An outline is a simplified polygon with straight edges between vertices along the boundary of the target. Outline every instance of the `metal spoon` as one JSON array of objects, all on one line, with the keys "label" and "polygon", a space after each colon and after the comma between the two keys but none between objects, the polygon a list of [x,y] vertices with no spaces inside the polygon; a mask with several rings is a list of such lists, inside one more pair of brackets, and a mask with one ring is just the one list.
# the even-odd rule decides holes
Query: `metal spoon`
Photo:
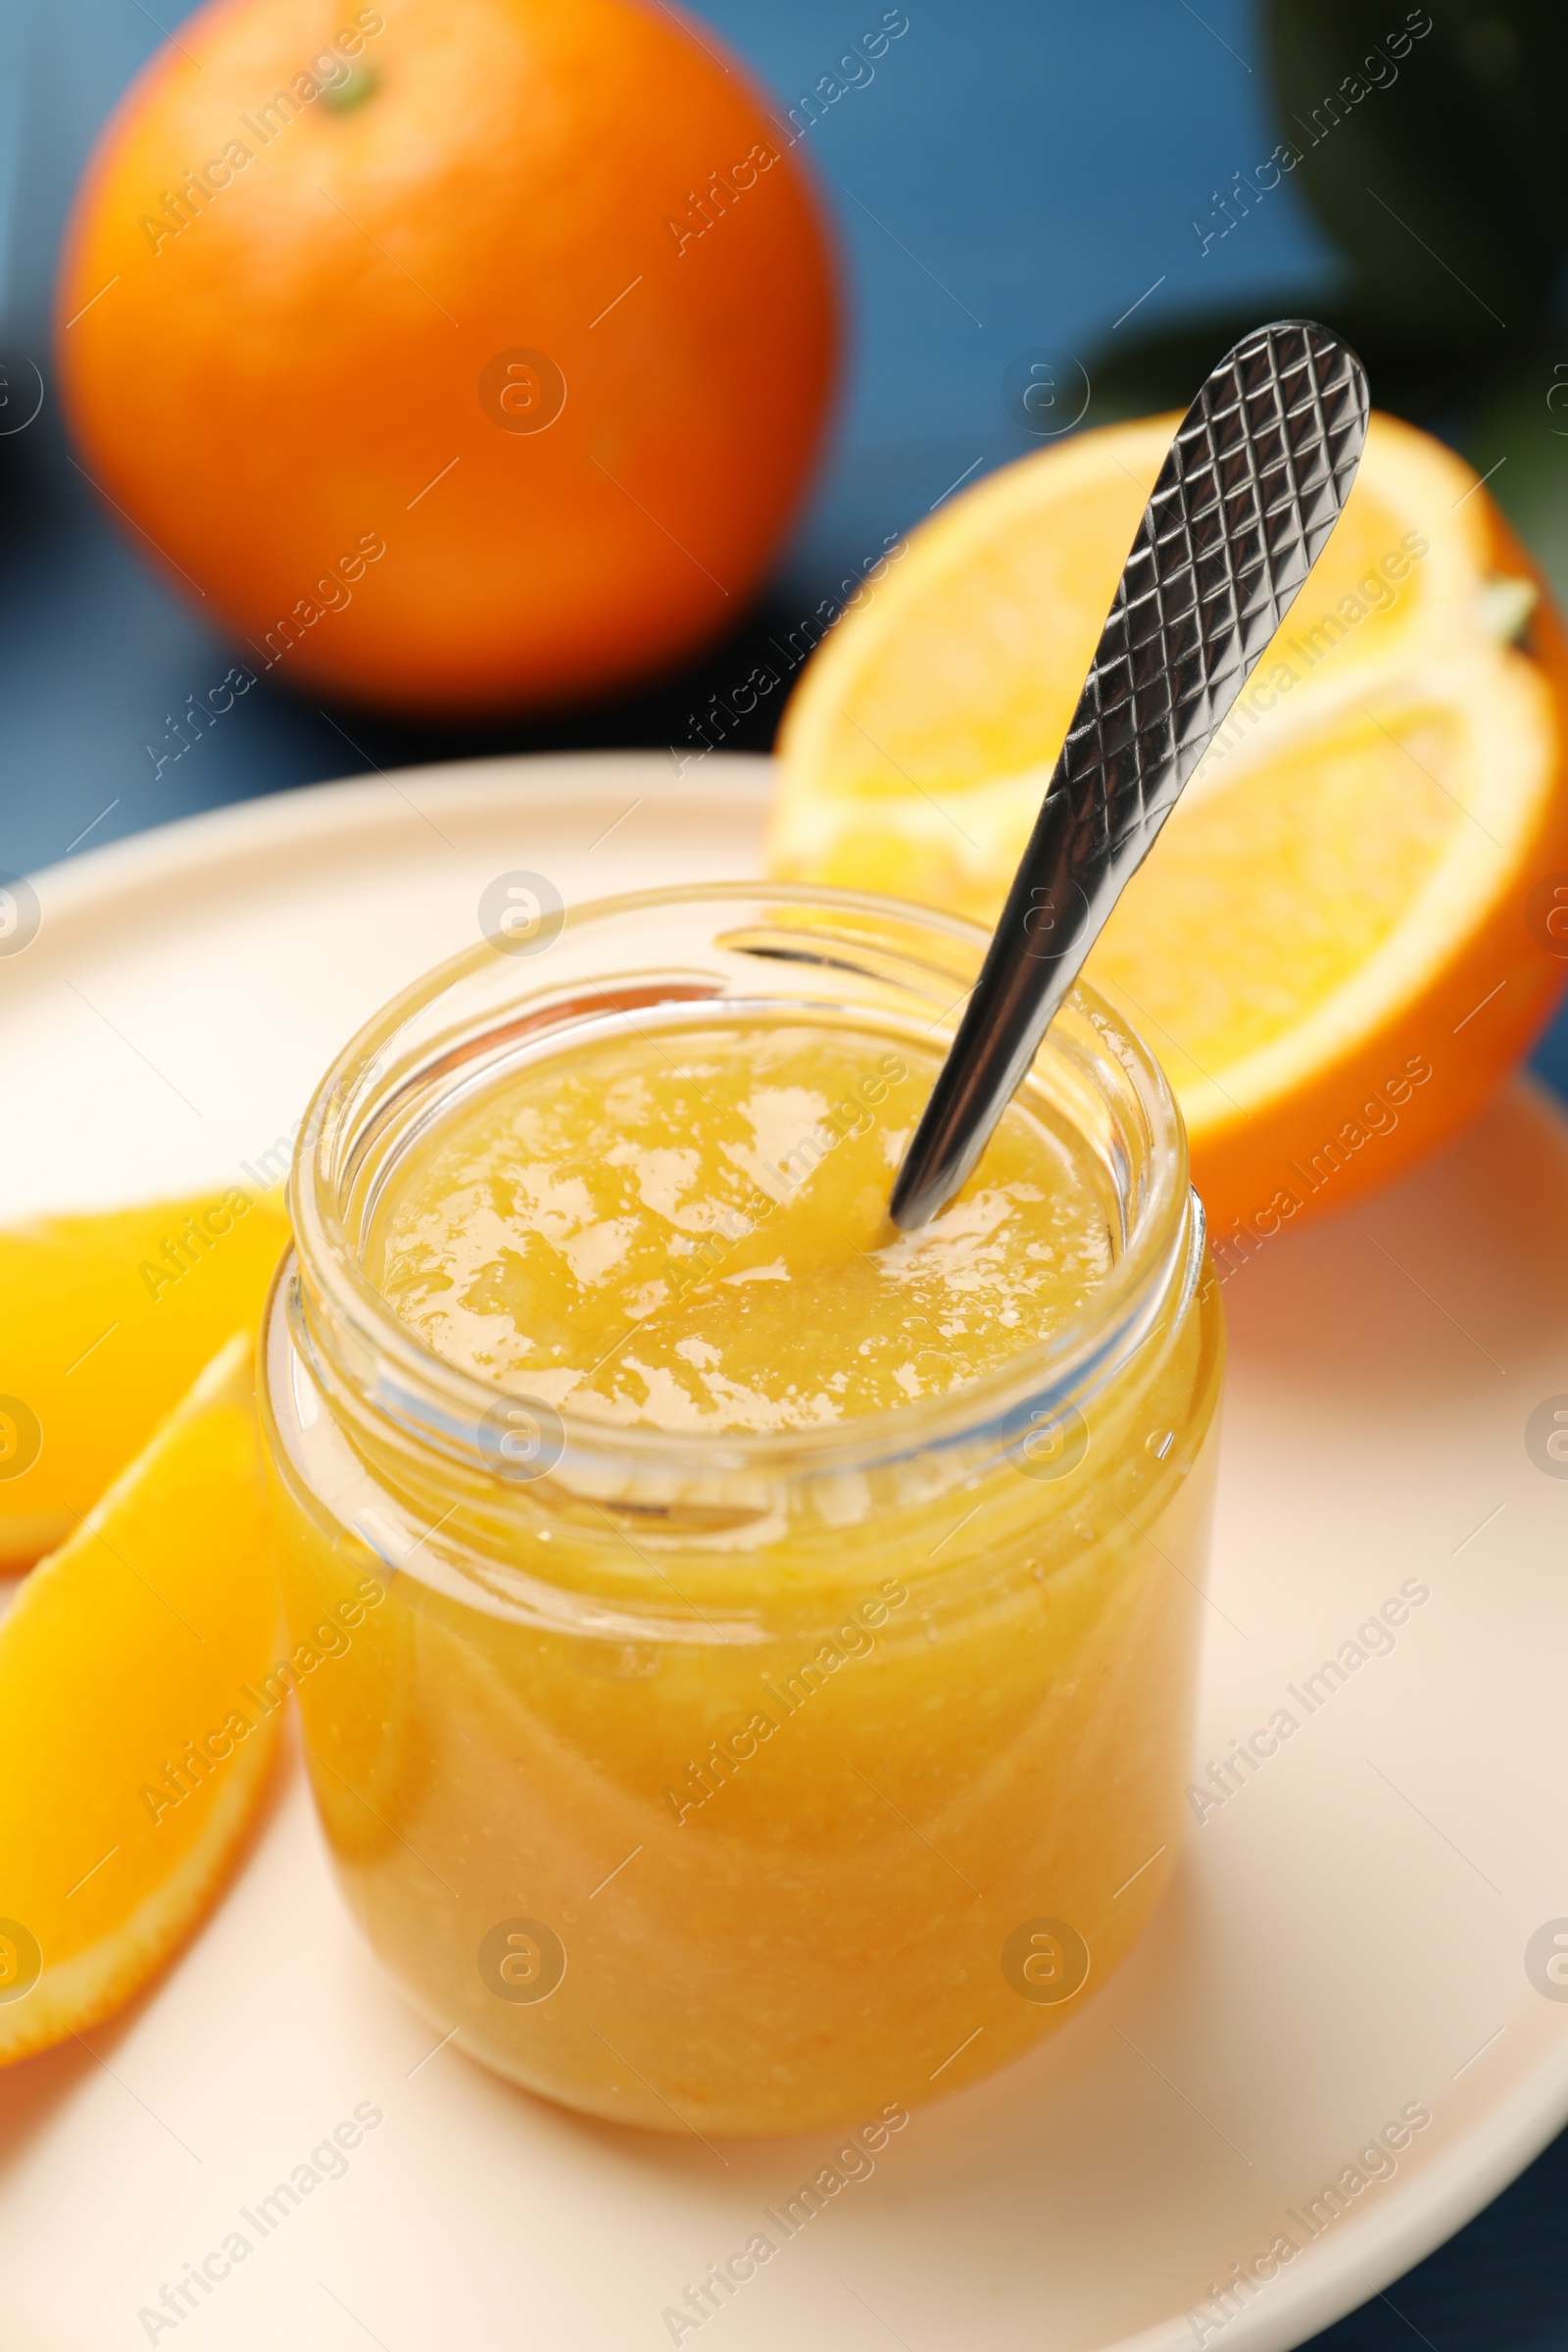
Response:
[{"label": "metal spoon", "polygon": [[890,1202],[894,1224],[917,1230],[942,1208],[969,1176],[1103,924],[1295,599],[1343,510],[1364,447],[1368,409],[1366,379],[1356,354],[1320,324],[1289,319],[1261,327],[1240,340],[1212,371],[1180,425],[1145,511],[1045,800],[953,1045],[898,1172]]}]

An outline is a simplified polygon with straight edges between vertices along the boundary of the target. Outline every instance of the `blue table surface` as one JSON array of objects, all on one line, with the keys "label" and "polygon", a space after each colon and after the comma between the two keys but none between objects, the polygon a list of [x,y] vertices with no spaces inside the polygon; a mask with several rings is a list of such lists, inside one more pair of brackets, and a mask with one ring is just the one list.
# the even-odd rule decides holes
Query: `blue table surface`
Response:
[{"label": "blue table surface", "polygon": [[[1096,11],[1054,0],[906,0],[909,29],[811,131],[814,162],[840,233],[855,318],[848,384],[823,477],[763,602],[762,617],[808,612],[885,533],[909,527],[959,476],[975,477],[1032,445],[1002,406],[1006,364],[1032,346],[1091,354],[1141,296],[1140,323],[1256,299],[1261,315],[1311,312],[1343,267],[1287,179],[1237,235],[1202,251],[1191,225],[1236,170],[1268,155],[1274,142],[1257,10],[1243,0],[1123,0]],[[146,747],[163,739],[166,714],[213,674],[220,643],[109,522],[73,469],[54,415],[46,320],[59,236],[70,195],[100,122],[160,36],[142,0],[0,0],[0,347],[35,358],[47,389],[36,424],[0,441],[0,868],[22,871],[195,810],[365,768],[482,751],[686,741],[685,713],[730,673],[723,649],[653,693],[545,724],[417,729],[343,712],[353,746],[320,711],[263,682],[226,722],[155,779]],[[1419,2340],[1438,2352],[1568,2347],[1568,2133],[1467,2228],[1392,2288],[1314,2340],[1336,2352],[1380,2352]],[[828,71],[847,42],[881,18],[880,0],[710,0],[703,12],[787,108]],[[1537,437],[1514,454],[1515,518],[1568,591],[1568,440]],[[1543,1041],[1537,1064],[1568,1093],[1568,1019]]]}]

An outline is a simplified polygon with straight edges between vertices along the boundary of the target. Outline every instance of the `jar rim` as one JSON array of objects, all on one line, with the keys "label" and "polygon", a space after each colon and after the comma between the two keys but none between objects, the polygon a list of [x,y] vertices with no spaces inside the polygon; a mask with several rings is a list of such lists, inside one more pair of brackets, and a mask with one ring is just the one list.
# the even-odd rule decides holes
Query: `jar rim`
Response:
[{"label": "jar rim", "polygon": [[[1149,1334],[1174,1282],[1193,1283],[1202,1256],[1202,1211],[1189,1188],[1185,1125],[1160,1064],[1133,1025],[1089,984],[1076,983],[1035,1058],[1062,1046],[1057,1029],[1076,1024],[1097,1035],[1136,1105],[1146,1136],[1135,1211],[1107,1276],[1073,1321],[951,1391],[808,1429],[698,1433],[615,1422],[555,1406],[567,1461],[612,1465],[633,1476],[846,1473],[1038,1423],[1042,1404],[1072,1398],[1121,1365]],[[476,1437],[501,1400],[539,1401],[447,1361],[417,1337],[365,1272],[347,1206],[372,1129],[397,1088],[373,1083],[397,1075],[396,1049],[421,1019],[511,958],[485,937],[402,989],[350,1038],[318,1083],[299,1131],[289,1182],[305,1334],[321,1384],[402,1437],[448,1455],[501,1494],[511,1484]],[[579,902],[565,909],[552,944],[664,909],[793,909],[851,919],[840,945],[885,930],[910,967],[953,979],[955,949],[972,983],[990,936],[967,918],[886,896],[804,883],[740,880],[677,885]],[[520,989],[508,1015],[469,1027],[445,1060],[467,1057],[531,1025],[521,1006],[560,992]],[[671,987],[662,1002],[708,999],[721,1016],[723,988]],[[909,952],[922,939],[948,949],[947,959],[924,964]],[[960,998],[930,1033],[945,1046]],[[556,1029],[582,1004],[581,985]]]}]

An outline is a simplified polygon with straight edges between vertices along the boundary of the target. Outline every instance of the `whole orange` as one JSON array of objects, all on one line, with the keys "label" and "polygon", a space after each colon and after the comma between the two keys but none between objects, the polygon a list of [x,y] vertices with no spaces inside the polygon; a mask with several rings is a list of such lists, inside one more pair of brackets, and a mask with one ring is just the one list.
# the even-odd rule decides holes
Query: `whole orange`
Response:
[{"label": "whole orange", "polygon": [[133,84],[101,137],[78,195],[61,276],[58,341],[63,391],[86,470],[172,571],[281,681],[416,710],[451,712],[561,699],[652,672],[738,616],[789,522],[818,444],[837,361],[836,277],[820,213],[791,139],[733,60],[650,0],[218,0],[183,24]]}]

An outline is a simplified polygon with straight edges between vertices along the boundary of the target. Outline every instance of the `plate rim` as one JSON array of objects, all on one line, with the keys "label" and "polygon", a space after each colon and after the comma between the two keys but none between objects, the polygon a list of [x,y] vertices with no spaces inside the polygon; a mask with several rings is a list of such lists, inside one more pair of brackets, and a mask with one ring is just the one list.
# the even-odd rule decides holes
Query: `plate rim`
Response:
[{"label": "plate rim", "polygon": [[483,807],[508,799],[552,800],[574,771],[622,769],[644,788],[642,798],[708,806],[731,805],[741,795],[765,808],[777,763],[770,755],[717,750],[692,757],[710,773],[673,772],[665,751],[616,748],[507,754],[435,761],[299,784],[178,815],[32,870],[26,876],[48,914],[65,915],[143,880],[177,880],[208,864],[226,864],[254,850],[316,844],[386,822],[383,795],[389,786],[416,818],[418,808],[403,794],[399,778],[448,804]]}]

